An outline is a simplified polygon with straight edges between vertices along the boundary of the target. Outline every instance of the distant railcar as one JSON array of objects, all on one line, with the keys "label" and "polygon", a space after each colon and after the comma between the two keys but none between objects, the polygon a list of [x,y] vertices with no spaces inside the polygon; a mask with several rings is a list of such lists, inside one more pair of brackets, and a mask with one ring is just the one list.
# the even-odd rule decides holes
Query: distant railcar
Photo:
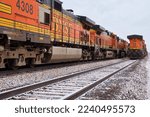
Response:
[{"label": "distant railcar", "polygon": [[118,48],[119,54],[118,56],[121,58],[126,57],[128,49],[128,42],[122,39],[118,39],[117,50]]},{"label": "distant railcar", "polygon": [[126,37],[129,39],[130,43],[128,53],[129,58],[134,59],[140,59],[146,56],[147,54],[147,50],[145,42],[142,35],[130,35]]}]

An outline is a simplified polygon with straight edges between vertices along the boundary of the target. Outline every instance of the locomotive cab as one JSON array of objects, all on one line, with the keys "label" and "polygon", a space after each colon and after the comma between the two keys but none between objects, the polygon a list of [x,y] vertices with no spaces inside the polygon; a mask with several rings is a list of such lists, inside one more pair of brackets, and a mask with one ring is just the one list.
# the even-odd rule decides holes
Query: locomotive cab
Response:
[{"label": "locomotive cab", "polygon": [[134,59],[138,59],[142,58],[146,55],[145,52],[146,54],[145,44],[142,42],[144,42],[143,37],[142,35],[130,35],[126,37],[129,39],[130,43],[128,53],[129,58]]}]

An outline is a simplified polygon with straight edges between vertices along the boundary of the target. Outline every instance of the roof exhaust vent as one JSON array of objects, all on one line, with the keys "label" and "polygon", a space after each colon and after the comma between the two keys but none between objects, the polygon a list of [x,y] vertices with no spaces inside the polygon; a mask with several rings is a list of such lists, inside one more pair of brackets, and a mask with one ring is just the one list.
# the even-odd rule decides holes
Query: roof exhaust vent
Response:
[{"label": "roof exhaust vent", "polygon": [[67,11],[73,14],[75,12],[71,9],[67,9],[66,11]]}]

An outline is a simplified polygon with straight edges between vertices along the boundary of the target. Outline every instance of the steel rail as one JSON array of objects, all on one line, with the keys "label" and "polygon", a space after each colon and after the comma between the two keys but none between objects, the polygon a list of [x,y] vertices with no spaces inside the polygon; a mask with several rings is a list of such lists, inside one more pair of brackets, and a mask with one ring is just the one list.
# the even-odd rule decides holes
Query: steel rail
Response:
[{"label": "steel rail", "polygon": [[112,73],[107,76],[103,77],[105,78],[100,79],[95,82],[91,84],[86,86],[79,90],[74,92],[73,93],[68,95],[68,96],[61,98],[61,100],[73,100],[79,97],[87,92],[98,85],[104,81],[108,79],[114,75],[128,67],[136,62],[138,61],[136,61],[132,63],[128,65],[127,65],[124,67]]},{"label": "steel rail", "polygon": [[36,89],[49,85],[55,83],[71,78],[82,74],[97,70],[103,68],[114,65],[127,61],[126,59],[125,61],[123,61],[119,62],[104,66],[91,68],[89,69],[83,70],[79,72],[75,72],[70,74],[65,75],[56,77],[52,79],[45,81],[37,83],[31,85],[27,85],[22,87],[17,88],[3,92],[0,93],[0,100],[6,99],[20,94]]}]

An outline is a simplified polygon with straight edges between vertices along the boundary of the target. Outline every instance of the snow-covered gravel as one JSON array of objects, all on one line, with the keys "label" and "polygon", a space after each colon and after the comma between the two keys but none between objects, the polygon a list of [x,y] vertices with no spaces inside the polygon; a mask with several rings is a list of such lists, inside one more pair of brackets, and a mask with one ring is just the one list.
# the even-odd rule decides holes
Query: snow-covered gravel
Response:
[{"label": "snow-covered gravel", "polygon": [[[96,62],[87,64],[77,64],[77,65],[57,68],[45,67],[38,68],[38,70],[31,70],[33,69],[25,70],[11,71],[1,72],[0,70],[0,92],[3,91],[13,88],[17,87],[31,84],[42,81],[46,80],[51,79],[54,77],[67,74],[74,72],[80,71],[86,69],[97,66],[104,66],[109,64],[116,63],[120,61],[122,61],[122,59],[116,59],[112,60]],[[11,73],[6,73],[8,72],[13,72]]]},{"label": "snow-covered gravel", "polygon": [[150,99],[150,54],[146,61],[146,65],[147,75],[148,84],[147,85],[147,94],[149,101]]},{"label": "snow-covered gravel", "polygon": [[134,62],[130,60],[129,61],[125,61],[115,65],[109,66],[96,70],[86,73],[73,77],[69,79],[64,80],[59,82],[54,83],[44,87],[30,91],[26,93],[13,97],[13,99],[28,99],[26,100],[32,99],[41,100],[45,99],[56,100],[64,99],[67,95],[68,96],[74,92],[76,92],[82,89],[83,87],[88,86],[92,83],[96,82],[98,80],[102,79],[107,76],[132,63]]},{"label": "snow-covered gravel", "polygon": [[106,81],[96,87],[78,99],[84,99],[89,100],[87,99],[96,100],[143,100],[150,99],[150,56],[145,58],[138,63],[133,66],[129,67],[117,74],[112,77]]}]

